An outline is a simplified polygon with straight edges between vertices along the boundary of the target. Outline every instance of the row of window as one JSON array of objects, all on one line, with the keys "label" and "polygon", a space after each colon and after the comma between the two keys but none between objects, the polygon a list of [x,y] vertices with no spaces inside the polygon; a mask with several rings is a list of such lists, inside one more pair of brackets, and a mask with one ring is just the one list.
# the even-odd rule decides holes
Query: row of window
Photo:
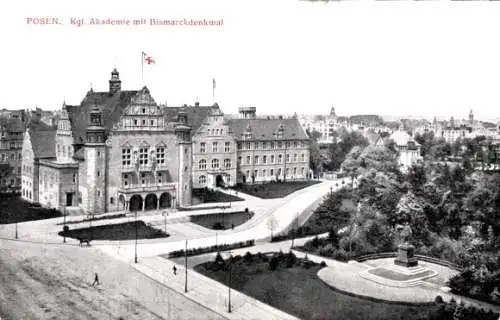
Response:
[{"label": "row of window", "polygon": [[[199,184],[203,184],[202,185],[207,183],[207,177],[205,175],[201,175],[198,180]],[[227,183],[231,183],[231,176],[229,175],[228,174],[225,178],[225,182]]]},{"label": "row of window", "polygon": [[[260,142],[256,141],[258,142],[244,142],[246,143],[239,142],[238,145],[238,150],[265,149],[282,149],[283,147],[283,143],[282,141],[274,142],[275,141],[268,142],[266,141]],[[286,149],[292,148],[303,148],[307,147],[307,143],[304,141],[285,141],[284,145]]]},{"label": "row of window", "polygon": [[27,197],[28,199],[32,199],[32,192],[24,189],[22,189],[22,193],[23,197]]},{"label": "row of window", "polygon": [[[219,146],[218,142],[212,142],[212,145],[211,152],[219,152]],[[229,142],[225,142],[224,145],[224,152],[231,152],[231,143]],[[206,144],[205,142],[201,142],[200,145],[200,149],[199,149],[201,153],[205,153],[207,148],[206,149]]]},{"label": "row of window", "polygon": [[222,129],[210,129],[209,127],[208,132],[208,134],[211,135],[222,135],[224,134],[224,130]]},{"label": "row of window", "polygon": [[[274,177],[275,175],[280,176],[282,175],[282,170],[283,169],[279,168],[277,170],[273,169],[269,169],[255,170],[253,171],[252,176],[250,170],[247,170],[245,176],[247,177],[251,177],[255,178],[260,177]],[[299,172],[302,177],[306,173],[304,167],[300,168],[295,167],[293,168],[286,168],[286,176],[295,175],[297,175]]]},{"label": "row of window", "polygon": [[[211,162],[211,168],[214,169],[219,169],[220,167],[220,163],[219,159],[212,159]],[[207,162],[205,159],[201,159],[199,162],[199,168],[200,170],[204,170],[207,169]],[[231,167],[231,159],[224,159],[223,164],[223,168],[228,169],[232,168]]]},{"label": "row of window", "polygon": [[[257,156],[254,156],[254,159],[253,164],[257,165],[258,164],[272,164],[276,163],[281,164],[283,159],[283,155],[279,154],[276,159],[275,155],[271,155],[269,156],[265,155],[261,157]],[[298,154],[293,154],[293,161],[291,161],[291,159],[290,154],[286,154],[286,161],[287,163],[296,162],[294,163],[299,162],[299,158]],[[251,161],[251,156],[246,156],[246,160],[245,164],[249,165],[252,164]],[[300,156],[300,162],[306,162],[306,158],[304,153],[303,152]],[[242,162],[242,156],[238,157],[238,163],[241,164]],[[274,161],[277,160],[277,162]]]},{"label": "row of window", "polygon": [[149,147],[142,147],[138,149],[138,154],[132,154],[131,148],[122,148],[122,166],[132,166],[132,160],[137,161],[139,165],[144,166],[154,162],[158,164],[165,164],[165,157],[166,153],[165,151],[165,147],[158,147],[154,150],[149,151]]},{"label": "row of window", "polygon": [[[0,182],[3,186],[14,186],[16,181],[16,180],[12,178],[13,179],[8,180],[6,179],[2,179]],[[17,184],[20,184],[21,181],[18,177],[17,182]]]},{"label": "row of window", "polygon": [[[146,186],[144,185],[152,184],[156,184],[154,183],[161,184],[168,181],[166,181],[166,179],[161,172],[160,172],[156,174],[156,181],[152,181],[153,175],[148,175],[144,173],[141,174],[140,181],[141,185]],[[122,185],[125,186],[129,186],[130,184],[130,177],[127,173],[122,176]]]},{"label": "row of window", "polygon": [[66,157],[66,154],[69,158],[70,157],[73,155],[73,150],[71,146],[67,146],[63,145],[61,148],[61,145],[57,144],[56,151],[57,149],[57,157],[58,157],[62,154],[63,157]]},{"label": "row of window", "polygon": [[[6,160],[15,161],[16,159],[16,155],[15,153],[11,153],[10,155],[2,153],[0,156],[1,161],[8,161]],[[21,160],[22,159],[22,155],[23,154],[19,153],[17,155],[17,160]]]}]

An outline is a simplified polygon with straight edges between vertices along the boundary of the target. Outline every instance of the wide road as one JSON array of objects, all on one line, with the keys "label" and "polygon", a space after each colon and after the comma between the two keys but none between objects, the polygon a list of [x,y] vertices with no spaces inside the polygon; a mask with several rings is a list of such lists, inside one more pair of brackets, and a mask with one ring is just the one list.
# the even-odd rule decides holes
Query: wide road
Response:
[{"label": "wide road", "polygon": [[[111,257],[94,248],[77,248],[71,245],[52,245],[9,240],[0,240],[0,316],[2,320],[13,319],[140,319],[225,319],[219,315],[169,288],[149,278],[127,264]],[[95,272],[99,275],[100,285],[92,287]]]}]

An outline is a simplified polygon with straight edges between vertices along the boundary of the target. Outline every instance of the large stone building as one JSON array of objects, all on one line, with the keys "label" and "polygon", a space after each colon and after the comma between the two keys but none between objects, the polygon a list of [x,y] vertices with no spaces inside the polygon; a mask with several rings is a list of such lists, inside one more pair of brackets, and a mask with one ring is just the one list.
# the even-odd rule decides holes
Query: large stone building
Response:
[{"label": "large stone building", "polygon": [[157,105],[146,86],[138,91],[122,91],[118,72],[114,69],[109,80],[109,90],[102,92],[89,91],[79,105],[64,105],[58,116],[57,129],[35,128],[26,132],[23,144],[22,196],[26,199],[50,207],[94,214],[126,210],[134,211],[189,206],[192,200],[192,188],[215,187],[219,185],[233,185],[237,182],[255,182],[307,178],[309,174],[309,147],[308,138],[296,119],[272,118],[258,119],[255,115],[255,108],[241,108],[241,118],[235,119],[224,116],[218,105],[170,107]]},{"label": "large stone building", "polygon": [[0,192],[11,191],[19,191],[21,187],[21,160],[22,156],[21,152],[25,128],[25,124],[20,117],[13,117],[10,115],[3,115],[0,119]]}]

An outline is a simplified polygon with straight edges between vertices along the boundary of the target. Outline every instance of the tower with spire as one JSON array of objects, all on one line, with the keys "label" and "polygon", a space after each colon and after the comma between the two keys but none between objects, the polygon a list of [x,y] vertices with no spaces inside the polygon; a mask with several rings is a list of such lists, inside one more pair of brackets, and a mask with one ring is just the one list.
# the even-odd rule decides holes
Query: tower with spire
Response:
[{"label": "tower with spire", "polygon": [[469,113],[469,125],[472,126],[473,126],[474,122],[474,117],[472,109],[471,109]]},{"label": "tower with spire", "polygon": [[121,90],[121,81],[119,78],[119,73],[115,67],[111,73],[111,78],[109,81],[109,94],[112,95],[113,95],[120,92]]}]

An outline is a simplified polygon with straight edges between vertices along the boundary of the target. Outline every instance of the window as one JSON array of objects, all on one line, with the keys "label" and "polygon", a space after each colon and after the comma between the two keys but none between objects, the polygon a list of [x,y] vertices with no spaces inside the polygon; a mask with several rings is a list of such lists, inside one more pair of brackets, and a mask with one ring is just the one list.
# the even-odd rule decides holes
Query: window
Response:
[{"label": "window", "polygon": [[1,154],[1,160],[4,161],[5,161],[5,154]]},{"label": "window", "polygon": [[296,175],[297,173],[297,168],[293,168],[293,174]]},{"label": "window", "polygon": [[290,172],[289,168],[286,168],[286,176],[289,176],[289,170]]},{"label": "window", "polygon": [[201,170],[205,170],[207,165],[206,161],[205,159],[201,159],[199,162],[199,169]]},{"label": "window", "polygon": [[154,120],[150,120],[150,125],[153,126],[154,124]]},{"label": "window", "polygon": [[142,121],[142,125],[145,126],[146,125],[146,121],[144,118]]},{"label": "window", "polygon": [[246,158],[246,164],[250,164],[251,162],[251,158],[252,157],[248,156]]},{"label": "window", "polygon": [[304,168],[301,168],[301,174],[303,177],[304,174],[304,170],[305,172]]},{"label": "window", "polygon": [[265,154],[262,158],[262,162],[263,164],[267,164],[267,157]]},{"label": "window", "polygon": [[271,155],[271,163],[274,164],[275,162],[275,156],[273,155]]},{"label": "window", "polygon": [[138,125],[138,120],[136,119],[134,119],[134,125],[138,126],[136,125]]},{"label": "window", "polygon": [[238,158],[238,165],[241,165],[242,158],[240,155]]},{"label": "window", "polygon": [[125,186],[129,185],[128,184],[128,175],[126,174],[124,176],[123,174],[123,179],[122,179],[124,187]]},{"label": "window", "polygon": [[99,189],[97,192],[97,196],[100,197],[101,193]]},{"label": "window", "polygon": [[59,149],[61,149],[59,144],[57,144],[57,154],[58,156],[61,152],[61,150]]},{"label": "window", "polygon": [[297,148],[298,146],[298,141],[294,141],[293,144],[294,148]]},{"label": "window", "polygon": [[287,141],[285,143],[285,148],[290,148],[290,143],[291,142]]},{"label": "window", "polygon": [[275,143],[274,142],[270,142],[270,147],[271,149],[275,149]]},{"label": "window", "polygon": [[141,176],[142,180],[141,181],[142,185],[145,185],[146,181],[145,177],[146,179],[146,177],[145,173],[142,173]]},{"label": "window", "polygon": [[202,142],[201,144],[200,142],[200,151],[201,153],[205,153],[206,151],[206,143]]},{"label": "window", "polygon": [[246,177],[250,176],[250,172],[248,169],[246,172]]},{"label": "window", "polygon": [[216,135],[219,135],[220,130],[218,129],[216,129]]},{"label": "window", "polygon": [[63,157],[66,157],[66,146],[63,146],[62,149],[63,153]]},{"label": "window", "polygon": [[212,159],[211,164],[212,168],[214,169],[218,169],[219,167],[219,160],[217,159]]},{"label": "window", "polygon": [[123,148],[122,151],[122,166],[130,166],[131,164],[131,149],[129,148]]},{"label": "window", "polygon": [[231,168],[231,160],[229,159],[225,159],[224,162],[224,167],[228,169]]},{"label": "window", "polygon": [[141,147],[143,148],[139,148],[139,164],[142,165],[147,165],[148,163],[148,148],[146,147]]},{"label": "window", "polygon": [[286,162],[289,163],[290,161],[290,155],[288,154],[286,154]]},{"label": "window", "polygon": [[225,142],[225,152],[230,152],[230,142]]},{"label": "window", "polygon": [[258,176],[258,170],[254,170],[253,178],[254,176],[254,178]]},{"label": "window", "polygon": [[282,162],[282,156],[280,153],[278,156],[278,164],[281,164]]},{"label": "window", "polygon": [[267,142],[263,142],[262,145],[263,149],[267,149],[268,145],[268,143]]},{"label": "window", "polygon": [[270,176],[274,176],[274,169],[270,169]]},{"label": "window", "polygon": [[245,145],[247,150],[250,150],[251,149],[250,144],[250,142],[246,142],[246,144]]},{"label": "window", "polygon": [[266,175],[266,171],[264,168],[262,171],[262,176],[265,177]]},{"label": "window", "polygon": [[231,182],[231,177],[232,176],[228,175],[226,177],[226,182],[229,183]]},{"label": "window", "polygon": [[13,161],[15,160],[15,158],[14,154],[11,154],[10,156],[10,160]]},{"label": "window", "polygon": [[110,197],[110,204],[114,204],[115,202],[114,198],[112,197]]},{"label": "window", "polygon": [[218,152],[218,144],[217,142],[213,142],[212,145],[212,152]]},{"label": "window", "polygon": [[254,164],[259,164],[259,156],[255,156],[254,159]]},{"label": "window", "polygon": [[294,162],[297,162],[298,157],[296,153],[294,155]]},{"label": "window", "polygon": [[282,143],[280,140],[278,143],[278,148],[281,149],[282,147]]},{"label": "window", "polygon": [[77,178],[77,174],[73,174],[73,178],[72,176],[73,180],[72,178],[74,184],[75,183],[76,183]]},{"label": "window", "polygon": [[100,171],[98,169],[97,174],[98,178],[100,175]]},{"label": "window", "polygon": [[199,184],[206,184],[206,176],[202,175],[199,177]]},{"label": "window", "polygon": [[165,162],[165,147],[158,147],[156,150],[156,160],[157,164],[164,164]]},{"label": "window", "polygon": [[242,143],[238,143],[237,146],[238,150],[241,150],[242,148]]},{"label": "window", "polygon": [[13,142],[10,143],[10,148],[13,149],[15,148],[15,143]]},{"label": "window", "polygon": [[254,142],[254,149],[259,149],[259,143],[258,142]]}]

